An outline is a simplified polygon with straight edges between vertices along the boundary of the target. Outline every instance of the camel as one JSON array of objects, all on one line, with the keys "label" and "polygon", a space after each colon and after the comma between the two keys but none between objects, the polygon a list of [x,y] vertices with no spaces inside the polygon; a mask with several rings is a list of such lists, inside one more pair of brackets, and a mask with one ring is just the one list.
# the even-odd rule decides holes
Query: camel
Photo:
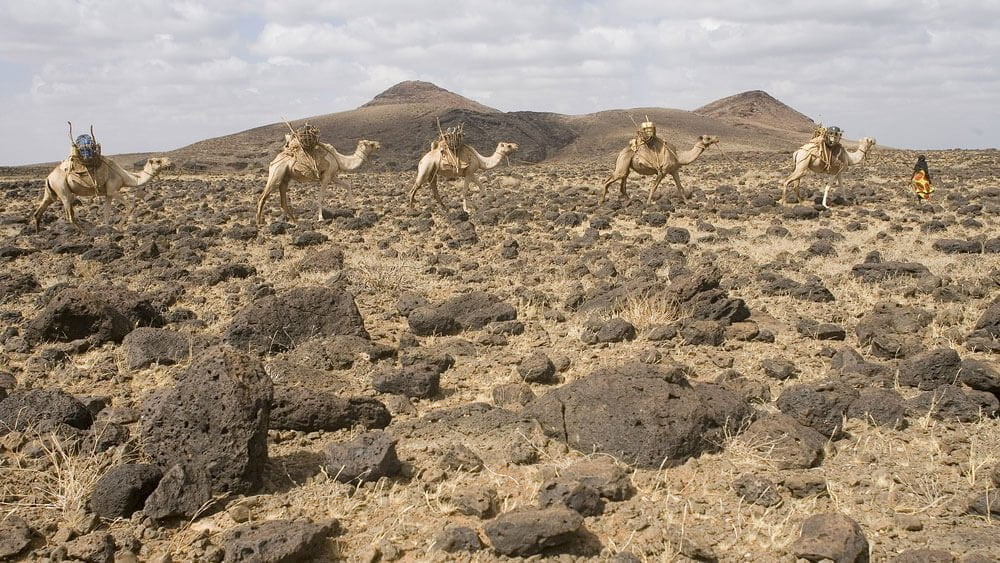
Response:
[{"label": "camel", "polygon": [[493,155],[486,158],[473,148],[464,144],[459,151],[459,161],[469,165],[457,171],[454,167],[442,167],[442,160],[446,158],[443,149],[435,146],[421,158],[418,164],[417,175],[409,194],[409,207],[413,208],[415,195],[419,188],[425,183],[430,185],[434,197],[442,209],[448,210],[437,189],[437,181],[438,177],[449,179],[454,178],[461,179],[463,183],[462,196],[462,208],[468,213],[470,209],[467,204],[468,185],[473,182],[480,190],[484,188],[474,174],[480,170],[487,170],[496,167],[500,162],[519,148],[519,144],[507,142],[500,142]]},{"label": "camel", "polygon": [[45,210],[57,199],[61,202],[68,221],[82,230],[76,219],[73,207],[77,196],[105,195],[104,206],[104,217],[106,225],[111,223],[111,199],[116,200],[129,209],[123,220],[127,223],[135,209],[138,201],[129,208],[118,190],[124,186],[136,188],[144,185],[158,175],[160,171],[173,165],[168,157],[148,159],[139,175],[130,173],[110,159],[102,158],[99,166],[91,172],[96,188],[92,185],[83,184],[79,178],[69,173],[63,163],[56,167],[47,177],[41,202],[32,215],[36,232],[39,230],[40,219]]},{"label": "camel", "polygon": [[[646,176],[656,176],[646,204],[651,204],[656,190],[667,174],[671,175],[678,190],[683,198],[687,197],[682,186],[678,172],[681,167],[691,164],[711,145],[720,142],[717,136],[701,135],[693,147],[689,150],[677,153],[675,147],[658,137],[653,137],[651,151],[643,150],[644,156],[633,150],[632,146],[626,147],[619,153],[613,174],[604,182],[603,191],[598,204],[603,204],[606,198],[609,186],[616,182],[620,182],[620,192],[622,197],[628,199],[626,192],[626,181],[631,171]],[[658,162],[649,162],[650,155]]]},{"label": "camel", "polygon": [[811,144],[804,145],[793,153],[794,171],[784,180],[780,203],[784,205],[786,201],[787,190],[790,184],[794,183],[796,199],[800,201],[800,182],[805,173],[810,170],[815,173],[820,174],[833,175],[832,179],[826,184],[822,201],[823,208],[827,208],[828,195],[832,182],[839,188],[842,173],[851,165],[856,165],[864,161],[868,152],[876,143],[875,139],[868,137],[860,139],[857,150],[851,151],[843,148],[837,152],[828,167],[814,151],[810,151]]},{"label": "camel", "polygon": [[[344,155],[336,151],[333,146],[327,143],[319,143],[310,152],[314,159],[319,173],[319,189],[317,195],[317,220],[323,221],[323,205],[326,195],[326,186],[331,183],[346,190],[350,200],[352,187],[347,181],[338,178],[339,172],[356,170],[376,151],[380,149],[380,142],[362,139],[358,141],[355,152],[350,155]],[[309,181],[316,181],[316,177],[306,176],[294,169],[295,159],[282,151],[270,163],[267,183],[257,205],[256,224],[262,227],[265,202],[276,186],[279,191],[281,208],[286,216],[292,223],[296,223],[296,219],[289,205],[287,192],[287,188],[291,180],[302,182]]]}]

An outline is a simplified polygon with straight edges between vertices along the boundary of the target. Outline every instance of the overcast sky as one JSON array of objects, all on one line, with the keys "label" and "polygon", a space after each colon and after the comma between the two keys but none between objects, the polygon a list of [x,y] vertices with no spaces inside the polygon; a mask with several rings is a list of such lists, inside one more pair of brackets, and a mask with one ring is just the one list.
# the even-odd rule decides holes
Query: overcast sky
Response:
[{"label": "overcast sky", "polygon": [[508,1],[503,2],[284,0],[0,0],[0,165],[60,160],[67,150],[66,120],[72,120],[79,135],[92,123],[106,153],[171,150],[202,139],[232,133],[268,123],[355,108],[401,80],[425,80],[503,111],[528,110],[581,114],[608,109],[648,106],[689,109],[745,90],[762,89],[810,117],[843,127],[847,137],[873,136],[882,144],[910,148],[988,148],[1000,145],[1000,0],[961,1],[906,0],[784,1],[700,0],[680,9],[674,1]]}]

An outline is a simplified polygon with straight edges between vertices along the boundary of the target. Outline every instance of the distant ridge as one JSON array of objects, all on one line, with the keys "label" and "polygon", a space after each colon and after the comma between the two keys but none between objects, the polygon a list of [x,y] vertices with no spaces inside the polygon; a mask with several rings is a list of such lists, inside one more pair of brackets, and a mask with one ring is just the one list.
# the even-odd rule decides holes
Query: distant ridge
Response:
[{"label": "distant ridge", "polygon": [[447,107],[451,109],[461,109],[486,113],[500,113],[499,111],[439,87],[433,83],[422,81],[404,81],[393,86],[377,95],[370,101],[359,107],[363,108],[387,105],[425,104]]},{"label": "distant ridge", "polygon": [[808,117],[788,106],[762,90],[751,90],[720,99],[695,109],[693,113],[716,118],[734,124],[751,124],[758,127],[791,131],[811,132],[816,124]]},{"label": "distant ridge", "polygon": [[[750,91],[714,101],[693,111],[657,107],[612,109],[581,115],[526,111],[502,112],[428,82],[406,80],[387,89],[356,109],[300,118],[290,122],[295,128],[307,121],[321,130],[321,138],[344,153],[353,152],[359,139],[378,140],[382,147],[366,170],[411,171],[438,133],[438,127],[464,126],[465,141],[484,154],[491,154],[499,141],[512,141],[521,145],[512,162],[535,163],[548,160],[591,161],[608,166],[636,130],[629,116],[647,116],[657,124],[659,134],[682,149],[692,146],[701,134],[718,135],[725,150],[790,151],[801,145],[815,126],[812,120],[762,91]],[[240,132],[207,139],[162,154],[171,157],[183,172],[251,172],[263,175],[271,159],[281,150],[287,128],[283,123],[275,122]],[[131,164],[148,155],[121,155],[122,164]]]}]

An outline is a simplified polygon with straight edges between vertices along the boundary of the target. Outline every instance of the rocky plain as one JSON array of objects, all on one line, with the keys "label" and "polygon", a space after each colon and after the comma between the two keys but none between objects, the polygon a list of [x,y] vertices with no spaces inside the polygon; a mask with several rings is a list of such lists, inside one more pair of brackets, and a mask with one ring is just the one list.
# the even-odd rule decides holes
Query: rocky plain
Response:
[{"label": "rocky plain", "polygon": [[273,197],[262,228],[254,226],[254,206],[265,182],[260,168],[234,174],[165,173],[141,191],[125,190],[138,209],[130,222],[103,226],[100,201],[82,200],[77,211],[85,230],[67,224],[58,203],[48,210],[39,233],[28,224],[45,176],[11,170],[0,187],[0,561],[485,561],[522,557],[563,561],[818,561],[983,562],[1000,560],[1000,420],[1000,152],[929,151],[937,191],[930,202],[919,202],[908,188],[912,151],[877,150],[869,161],[849,171],[824,210],[820,178],[806,176],[802,201],[781,206],[779,180],[791,168],[788,153],[711,151],[680,173],[691,197],[681,199],[668,179],[648,206],[649,178],[630,178],[628,199],[597,200],[614,158],[504,166],[483,175],[486,190],[473,192],[471,213],[461,210],[455,184],[441,186],[449,210],[438,209],[425,187],[410,210],[405,197],[414,173],[364,170],[347,175],[352,194],[332,190],[321,221],[316,216],[315,185],[292,183],[289,195],[299,223],[287,222]]}]

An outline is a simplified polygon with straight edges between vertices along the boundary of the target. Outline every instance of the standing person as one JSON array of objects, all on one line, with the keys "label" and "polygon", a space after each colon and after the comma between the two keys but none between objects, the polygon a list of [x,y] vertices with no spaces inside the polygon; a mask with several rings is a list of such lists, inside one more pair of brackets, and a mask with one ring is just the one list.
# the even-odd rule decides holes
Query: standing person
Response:
[{"label": "standing person", "polygon": [[915,194],[919,200],[924,201],[929,200],[934,190],[931,181],[931,177],[928,168],[925,156],[919,155],[913,169],[913,173],[911,182]]}]

